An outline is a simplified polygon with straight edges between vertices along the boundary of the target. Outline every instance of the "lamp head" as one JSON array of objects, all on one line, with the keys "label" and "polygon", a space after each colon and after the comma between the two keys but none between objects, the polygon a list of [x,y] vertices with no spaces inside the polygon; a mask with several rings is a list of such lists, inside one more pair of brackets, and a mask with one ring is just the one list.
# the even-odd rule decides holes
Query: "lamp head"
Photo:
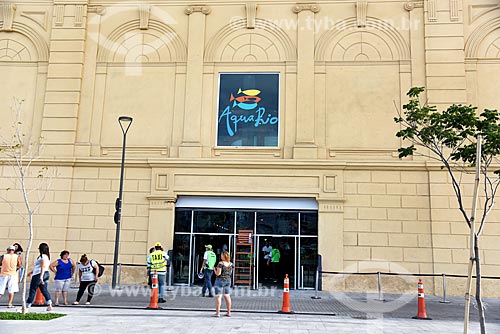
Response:
[{"label": "lamp head", "polygon": [[127,132],[133,120],[133,118],[128,116],[120,116],[118,119],[120,126],[124,134]]}]

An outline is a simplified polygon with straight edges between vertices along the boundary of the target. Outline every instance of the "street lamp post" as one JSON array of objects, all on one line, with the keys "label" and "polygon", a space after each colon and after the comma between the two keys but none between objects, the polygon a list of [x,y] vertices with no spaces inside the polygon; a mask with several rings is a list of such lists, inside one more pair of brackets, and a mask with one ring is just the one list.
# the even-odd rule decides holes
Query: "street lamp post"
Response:
[{"label": "street lamp post", "polygon": [[115,244],[113,265],[112,280],[112,288],[115,289],[116,287],[117,270],[119,246],[121,214],[124,173],[125,152],[126,144],[126,136],[129,128],[134,118],[127,116],[120,116],[118,119],[123,135],[122,155],[121,164],[120,182],[119,189],[119,196],[116,201],[115,204],[116,211],[114,217],[114,221],[116,225],[116,231]]}]

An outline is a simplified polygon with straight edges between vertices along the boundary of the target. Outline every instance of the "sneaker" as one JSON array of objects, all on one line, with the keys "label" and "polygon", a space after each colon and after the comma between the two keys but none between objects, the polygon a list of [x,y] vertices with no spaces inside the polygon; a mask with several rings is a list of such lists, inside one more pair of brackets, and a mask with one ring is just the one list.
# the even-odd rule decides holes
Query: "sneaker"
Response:
[{"label": "sneaker", "polygon": [[75,301],[71,304],[75,305],[79,305],[79,302],[77,301]]},{"label": "sneaker", "polygon": [[85,304],[86,305],[90,305],[90,302],[87,301]]},{"label": "sneaker", "polygon": [[15,306],[11,304],[10,304],[6,307],[9,308],[14,308]]},{"label": "sneaker", "polygon": [[163,298],[159,298],[158,303],[166,303],[166,300]]}]

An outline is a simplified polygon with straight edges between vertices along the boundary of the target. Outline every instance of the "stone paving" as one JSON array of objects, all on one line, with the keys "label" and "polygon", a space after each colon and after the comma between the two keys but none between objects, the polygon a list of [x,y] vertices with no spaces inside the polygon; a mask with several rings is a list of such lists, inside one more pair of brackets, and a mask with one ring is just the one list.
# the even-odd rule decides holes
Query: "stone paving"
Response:
[{"label": "stone paving", "polygon": [[[282,289],[262,289],[258,290],[238,289],[233,290],[233,317],[217,319],[210,317],[214,308],[214,299],[200,296],[200,287],[173,287],[167,294],[167,303],[159,305],[163,308],[159,310],[144,310],[149,304],[149,289],[142,286],[124,286],[119,290],[113,290],[107,285],[100,285],[91,306],[62,306],[54,308],[54,312],[64,313],[69,316],[47,322],[37,322],[37,333],[45,333],[76,329],[83,330],[87,333],[117,333],[129,328],[132,333],[159,330],[163,333],[197,333],[209,330],[226,330],[232,333],[330,333],[334,331],[344,333],[461,333],[463,325],[464,297],[450,297],[448,305],[440,303],[441,297],[426,295],[427,314],[433,320],[415,320],[411,318],[417,314],[417,298],[413,295],[384,295],[384,301],[379,301],[377,294],[319,292],[320,299],[311,299],[316,294],[311,290],[291,291],[290,296],[292,309],[295,313],[291,315],[277,314],[282,305]],[[500,333],[500,299],[484,299],[487,306],[486,314],[488,333]],[[33,322],[1,321],[0,326],[0,333],[24,333],[30,331]],[[471,333],[478,333],[477,310],[471,307]],[[0,308],[6,311],[5,304],[7,300],[5,295],[0,301]],[[73,301],[76,295],[76,289],[70,289],[69,300]],[[29,312],[45,312],[45,308],[33,307]],[[20,293],[15,297],[15,304],[20,305]]]}]

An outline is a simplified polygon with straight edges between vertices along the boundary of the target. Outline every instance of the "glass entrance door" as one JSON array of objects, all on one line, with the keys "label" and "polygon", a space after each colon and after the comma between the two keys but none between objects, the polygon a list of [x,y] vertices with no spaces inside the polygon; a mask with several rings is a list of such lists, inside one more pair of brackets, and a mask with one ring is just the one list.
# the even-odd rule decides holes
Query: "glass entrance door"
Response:
[{"label": "glass entrance door", "polygon": [[282,286],[285,275],[288,274],[290,284],[290,288],[296,288],[297,266],[296,241],[296,237],[274,235],[272,236],[261,236],[257,238],[257,248],[258,252],[256,252],[257,262],[256,279],[259,285],[269,287],[278,286]]},{"label": "glass entrance door", "polygon": [[318,262],[317,260],[318,256],[317,237],[301,237],[300,240],[299,252],[298,256],[299,264],[298,262],[299,270],[299,283],[298,288],[302,289],[315,288],[315,281],[316,273]]},{"label": "glass entrance door", "polygon": [[[203,280],[198,278],[198,274],[203,262],[203,257],[206,245],[211,245],[213,250],[217,257],[217,263],[220,259],[220,255],[225,249],[232,254],[233,244],[233,235],[207,234],[195,234],[192,236],[191,257],[191,272],[189,284],[203,285]],[[212,277],[215,281],[215,276]]]},{"label": "glass entrance door", "polygon": [[[256,289],[260,286],[282,286],[285,273],[289,275],[291,289],[314,288],[317,263],[318,241],[318,212],[314,211],[259,209],[238,209],[176,208],[173,249],[173,276],[175,284],[203,284],[197,275],[203,260],[203,255],[205,251],[205,245],[211,244],[219,261],[221,252],[227,249],[231,255],[233,263],[243,264],[238,273],[239,281],[238,285],[247,285]],[[266,240],[272,248],[279,250],[279,260],[272,264],[265,255],[263,249],[266,245]],[[252,243],[240,241],[237,247],[237,239],[243,235]],[[236,256],[244,257],[246,261],[236,261]],[[244,278],[246,283],[242,283],[244,272],[252,272]],[[247,276],[251,277],[250,283]]]}]

